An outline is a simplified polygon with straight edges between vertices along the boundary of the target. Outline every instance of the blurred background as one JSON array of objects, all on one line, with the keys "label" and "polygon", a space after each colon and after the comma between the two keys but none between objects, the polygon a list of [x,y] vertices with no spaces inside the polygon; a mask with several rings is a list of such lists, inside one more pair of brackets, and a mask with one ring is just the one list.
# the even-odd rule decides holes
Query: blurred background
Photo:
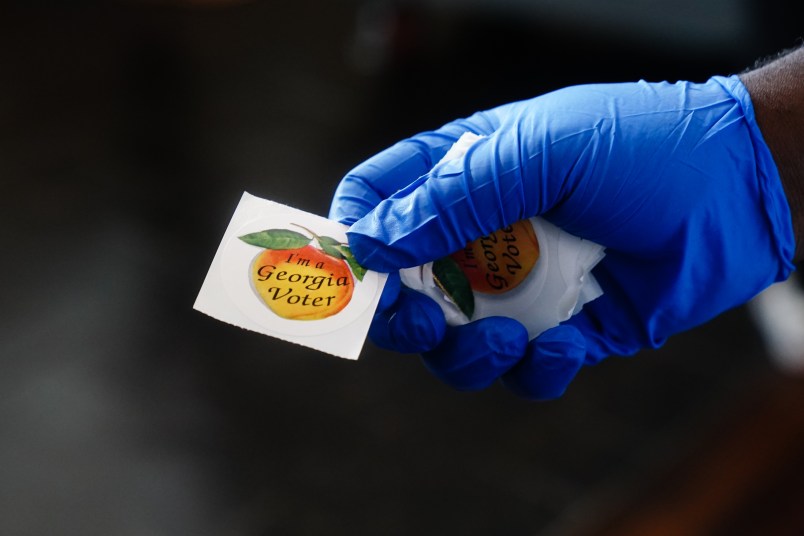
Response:
[{"label": "blurred background", "polygon": [[335,185],[352,166],[401,138],[474,111],[576,83],[633,80],[704,80],[713,74],[736,74],[763,56],[794,45],[803,33],[790,0],[684,0],[158,1],[98,2],[5,1],[0,8],[0,157],[2,259],[0,281],[0,535],[391,535],[804,534],[804,380],[772,361],[744,307],[670,341],[664,348],[584,369],[562,400],[545,403],[524,403],[497,386],[481,393],[457,393],[430,376],[415,356],[394,355],[367,344],[359,362],[348,362],[231,327],[193,311],[191,307],[226,225],[243,191],[325,215]]}]

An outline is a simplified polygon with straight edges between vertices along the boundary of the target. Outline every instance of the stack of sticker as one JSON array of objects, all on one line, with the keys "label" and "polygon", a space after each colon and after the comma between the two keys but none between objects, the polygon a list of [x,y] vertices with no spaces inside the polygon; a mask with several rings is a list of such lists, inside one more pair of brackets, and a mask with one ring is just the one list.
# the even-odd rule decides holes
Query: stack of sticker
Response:
[{"label": "stack of sticker", "polygon": [[[516,319],[526,326],[531,339],[580,311],[585,304],[601,295],[602,291],[590,270],[604,257],[604,248],[596,243],[576,237],[539,217],[532,217],[480,238],[446,258],[418,267],[400,271],[403,284],[425,294],[439,303],[449,325],[462,325],[471,321],[492,316],[504,316]],[[439,163],[463,156],[467,150],[480,136],[466,132]]]}]

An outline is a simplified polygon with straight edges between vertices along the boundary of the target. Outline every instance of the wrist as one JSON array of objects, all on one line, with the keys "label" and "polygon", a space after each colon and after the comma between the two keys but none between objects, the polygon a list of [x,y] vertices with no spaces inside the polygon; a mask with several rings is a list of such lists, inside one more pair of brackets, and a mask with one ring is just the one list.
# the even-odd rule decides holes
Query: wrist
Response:
[{"label": "wrist", "polygon": [[740,78],[751,97],[757,123],[776,164],[790,209],[796,242],[794,260],[799,263],[804,255],[804,47],[787,53],[774,60],[741,74]]}]

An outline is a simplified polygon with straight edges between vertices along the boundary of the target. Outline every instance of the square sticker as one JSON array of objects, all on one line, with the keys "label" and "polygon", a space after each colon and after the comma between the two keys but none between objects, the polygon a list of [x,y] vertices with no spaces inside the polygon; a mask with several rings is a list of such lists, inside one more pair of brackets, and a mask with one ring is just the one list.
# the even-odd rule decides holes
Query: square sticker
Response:
[{"label": "square sticker", "polygon": [[226,230],[194,305],[194,309],[227,323],[344,358],[357,360],[365,340],[388,275],[364,269],[352,256],[346,237],[346,225],[284,205],[244,193]]}]

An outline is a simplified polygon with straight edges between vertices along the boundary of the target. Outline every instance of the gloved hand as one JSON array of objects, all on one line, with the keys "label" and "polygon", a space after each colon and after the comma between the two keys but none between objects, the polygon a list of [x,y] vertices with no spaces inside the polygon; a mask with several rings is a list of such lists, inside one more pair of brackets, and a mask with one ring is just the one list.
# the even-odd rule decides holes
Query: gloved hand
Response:
[{"label": "gloved hand", "polygon": [[[529,342],[521,324],[508,318],[488,318],[457,328],[446,327],[439,307],[428,298],[392,283],[371,329],[371,337],[378,345],[404,352],[422,352],[426,365],[440,378],[461,389],[480,389],[500,378],[517,393],[530,398],[551,398],[561,395],[582,364],[595,363],[609,355],[630,355],[642,348],[660,346],[668,336],[700,324],[745,301],[791,272],[794,244],[790,212],[773,159],[756,123],[750,97],[738,77],[716,77],[705,83],[628,83],[569,87],[533,99],[501,106],[406,139],[356,167],[339,183],[329,217],[350,224],[349,243],[358,261],[370,268],[388,273],[443,257],[479,237],[529,216],[540,215],[570,233],[606,246],[606,257],[593,271],[605,294],[587,305],[576,316]],[[432,167],[465,130],[484,136],[461,158]]]}]

